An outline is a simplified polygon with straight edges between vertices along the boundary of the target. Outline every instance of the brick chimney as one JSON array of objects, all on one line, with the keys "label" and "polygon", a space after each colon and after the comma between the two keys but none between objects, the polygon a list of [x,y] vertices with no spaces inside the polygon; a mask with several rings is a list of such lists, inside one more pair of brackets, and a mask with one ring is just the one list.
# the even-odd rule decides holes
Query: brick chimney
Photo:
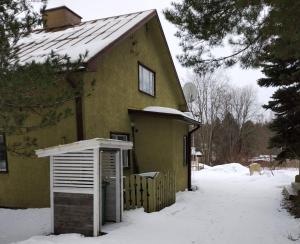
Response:
[{"label": "brick chimney", "polygon": [[79,24],[81,21],[82,17],[77,14],[67,7],[65,6],[62,6],[58,7],[44,10],[42,14],[43,14],[44,26],[45,29],[48,29],[60,27],[70,26]]}]

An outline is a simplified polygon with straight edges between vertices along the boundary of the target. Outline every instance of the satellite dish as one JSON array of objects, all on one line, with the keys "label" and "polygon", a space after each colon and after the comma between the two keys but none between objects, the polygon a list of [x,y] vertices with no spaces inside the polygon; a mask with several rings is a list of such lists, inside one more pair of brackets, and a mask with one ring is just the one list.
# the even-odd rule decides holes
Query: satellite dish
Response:
[{"label": "satellite dish", "polygon": [[190,82],[189,82],[184,85],[183,90],[185,97],[188,103],[191,103],[195,101],[197,94],[197,89],[194,83]]}]

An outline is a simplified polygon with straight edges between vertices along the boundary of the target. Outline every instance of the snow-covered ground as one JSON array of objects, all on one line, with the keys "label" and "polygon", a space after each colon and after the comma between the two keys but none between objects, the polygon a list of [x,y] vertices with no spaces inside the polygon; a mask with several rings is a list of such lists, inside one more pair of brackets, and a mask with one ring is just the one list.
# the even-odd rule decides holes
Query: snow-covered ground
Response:
[{"label": "snow-covered ground", "polygon": [[[170,243],[175,244],[222,244],[277,244],[300,243],[300,220],[294,218],[281,208],[282,193],[282,187],[292,182],[298,170],[280,170],[274,171],[274,176],[268,171],[261,175],[250,176],[247,168],[237,164],[230,164],[214,167],[207,167],[199,172],[193,172],[194,185],[198,186],[198,191],[192,192],[182,192],[177,194],[177,203],[156,213],[146,214],[142,209],[126,211],[123,223],[106,225],[104,229],[107,235],[95,238],[86,238],[76,234],[53,236],[36,236],[26,239],[32,235],[41,235],[50,231],[49,220],[50,214],[48,209],[34,210],[0,210],[0,244],[6,244],[10,241],[23,240],[19,244],[123,244],[127,243],[136,244],[166,244]],[[299,239],[294,242],[290,239]]]},{"label": "snow-covered ground", "polygon": [[50,223],[50,209],[36,209],[18,210],[0,209],[0,244],[4,244],[29,238],[34,235],[44,235],[49,233]]}]

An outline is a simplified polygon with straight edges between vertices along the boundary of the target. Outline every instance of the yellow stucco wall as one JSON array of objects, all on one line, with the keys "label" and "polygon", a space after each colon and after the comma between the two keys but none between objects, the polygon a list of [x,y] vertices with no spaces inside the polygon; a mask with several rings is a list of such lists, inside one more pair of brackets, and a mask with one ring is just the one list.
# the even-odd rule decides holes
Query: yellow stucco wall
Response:
[{"label": "yellow stucco wall", "polygon": [[[49,159],[45,158],[41,159],[24,157],[21,157],[8,153],[8,173],[4,173],[0,174],[0,206],[9,207],[20,207],[24,208],[31,207],[42,207],[49,206]],[[72,142],[76,140],[75,128],[75,122],[74,117],[68,117],[60,122],[57,126],[37,130],[28,135],[32,137],[37,138],[39,147],[44,148],[49,146],[53,146],[64,143]],[[23,139],[16,136],[7,136],[7,144],[10,145]],[[73,103],[66,105],[70,108],[73,108]]]},{"label": "yellow stucco wall", "polygon": [[174,171],[176,174],[176,190],[179,191],[187,188],[187,167],[184,162],[183,149],[183,138],[188,132],[187,126],[182,122],[165,118],[152,117],[148,115],[132,115],[132,119],[135,125],[135,132],[136,152],[137,162],[140,172],[156,171],[161,172]]},{"label": "yellow stucco wall", "polygon": [[[111,132],[123,132],[131,134],[131,120],[128,114],[128,108],[134,108],[141,109],[147,106],[162,106],[176,108],[182,108],[185,103],[172,66],[167,48],[164,45],[164,41],[156,18],[154,18],[128,38],[117,45],[97,59],[97,67],[96,72],[86,72],[84,79],[88,83],[95,78],[96,83],[91,96],[83,98],[84,134],[86,139],[98,137],[108,138]],[[0,206],[17,207],[42,207],[49,206],[49,167],[47,159],[25,159],[8,155],[9,165],[9,174],[0,174]],[[155,145],[156,150],[145,149],[138,152],[140,168],[147,170],[148,154],[152,154],[151,158],[158,164],[162,162],[175,168],[177,173],[177,190],[183,190],[186,186],[186,170],[181,161],[182,157],[182,138],[187,129],[187,125],[169,120],[156,120],[150,123],[145,120],[145,124],[151,125],[147,131],[149,141]],[[61,144],[63,136],[67,138],[66,142],[76,141],[75,117],[62,121],[59,125],[36,132],[40,148]],[[156,72],[156,96],[152,97],[138,91],[138,61],[149,67]],[[162,129],[161,134],[151,133],[153,126],[161,128],[168,127],[168,131]],[[165,156],[165,146],[170,148],[168,157]],[[8,138],[8,143],[12,142],[15,138]],[[147,147],[147,145],[139,144],[139,148]],[[74,103],[70,106],[74,109]],[[130,174],[130,170],[124,173]]]},{"label": "yellow stucco wall", "polygon": [[[86,80],[96,79],[96,83],[94,95],[85,99],[84,113],[85,125],[85,133],[87,138],[92,138],[96,136],[101,136],[108,137],[110,131],[117,131],[130,132],[130,123],[127,111],[128,108],[136,108],[141,109],[147,106],[163,106],[177,108],[185,104],[172,68],[167,50],[164,45],[156,19],[152,19],[149,23],[134,34],[111,51],[107,53],[98,60],[96,73],[87,73]],[[142,63],[156,72],[156,97],[152,97],[138,91],[138,61]]]}]

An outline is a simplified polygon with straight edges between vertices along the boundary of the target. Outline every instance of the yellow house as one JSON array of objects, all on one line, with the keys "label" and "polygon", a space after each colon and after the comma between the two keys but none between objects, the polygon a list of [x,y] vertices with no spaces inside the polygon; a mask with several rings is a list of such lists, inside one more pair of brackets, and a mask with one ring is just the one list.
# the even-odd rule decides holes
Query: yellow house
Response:
[{"label": "yellow house", "polygon": [[[74,116],[67,118],[55,126],[35,131],[34,135],[37,139],[40,148],[92,138],[109,138],[132,141],[134,145],[134,150],[124,157],[124,175],[153,171],[176,171],[176,187],[177,191],[183,190],[190,187],[190,138],[193,131],[199,127],[198,122],[185,113],[187,106],[156,10],[146,11],[85,22],[81,22],[81,17],[65,6],[61,7],[46,10],[43,17],[47,19],[47,25],[45,29],[35,31],[23,40],[20,51],[20,62],[42,61],[44,57],[52,51],[59,54],[66,54],[74,59],[86,51],[88,52],[82,71],[70,78],[75,82],[78,76],[85,81],[96,80],[95,86],[91,96],[85,96],[67,104],[74,112]],[[0,207],[49,207],[49,164],[47,159],[27,158],[21,158],[6,152],[4,147],[17,139],[13,136],[0,135]]]}]

